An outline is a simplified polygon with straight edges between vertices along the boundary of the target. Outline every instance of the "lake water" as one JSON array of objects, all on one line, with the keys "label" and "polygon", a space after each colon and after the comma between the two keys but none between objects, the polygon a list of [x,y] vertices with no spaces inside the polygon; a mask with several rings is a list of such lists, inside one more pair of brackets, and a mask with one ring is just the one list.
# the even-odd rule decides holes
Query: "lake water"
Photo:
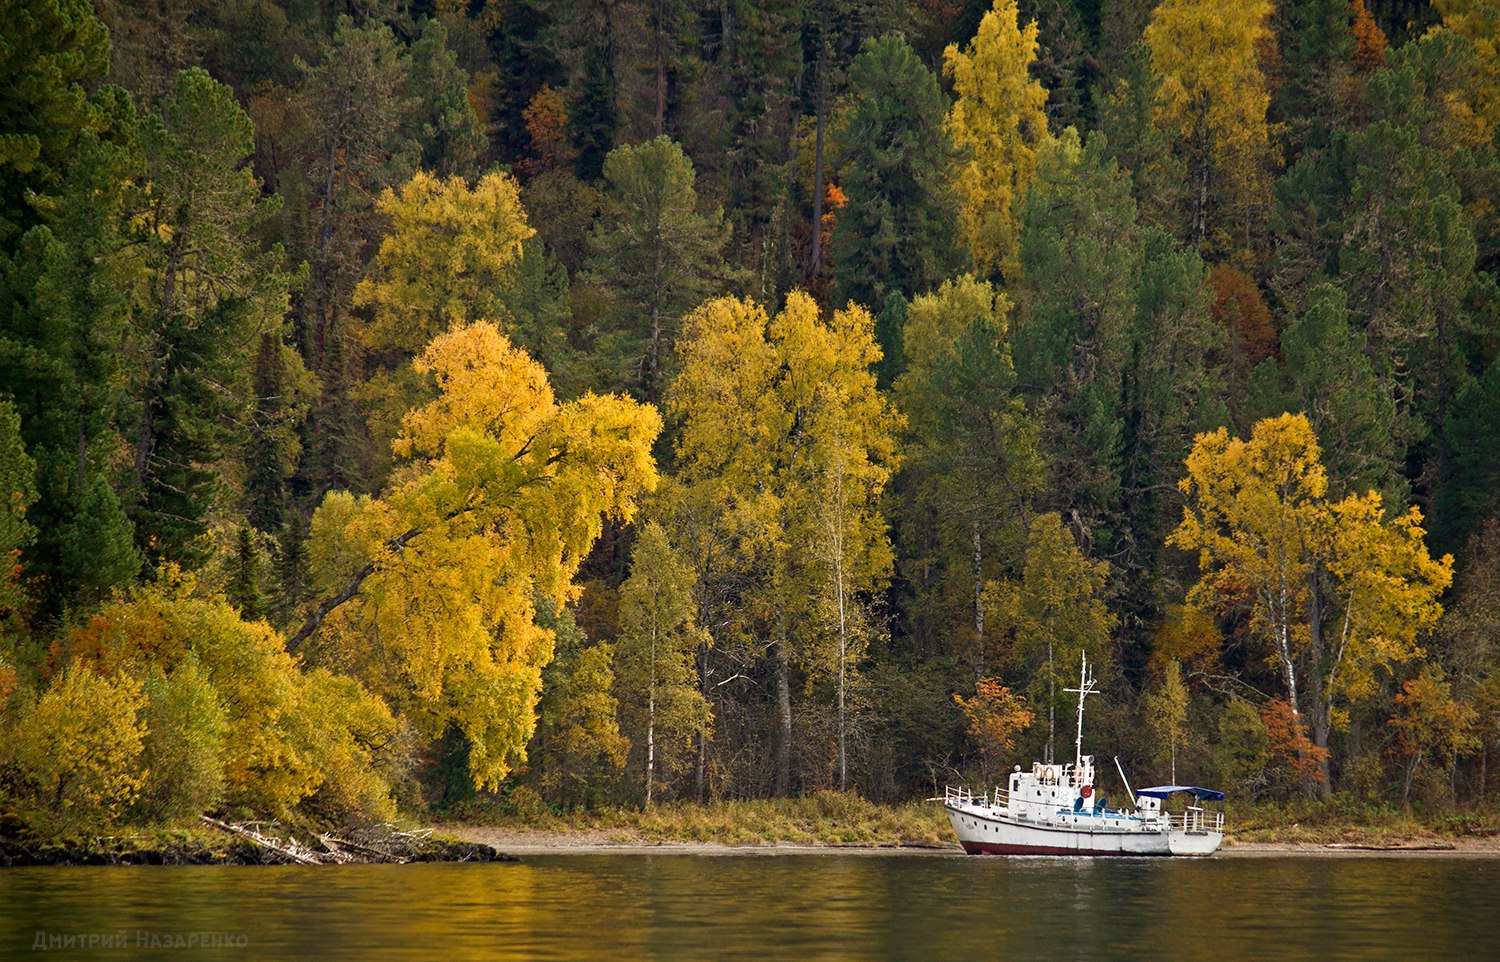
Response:
[{"label": "lake water", "polygon": [[390,960],[817,959],[971,960],[1009,957],[1058,959],[1484,960],[1500,958],[1500,860],[1477,858],[1220,857],[1208,860],[1015,858],[865,854],[689,855],[685,854],[565,854],[525,857],[521,863],[327,867],[168,867],[0,869],[0,959],[271,959]]}]

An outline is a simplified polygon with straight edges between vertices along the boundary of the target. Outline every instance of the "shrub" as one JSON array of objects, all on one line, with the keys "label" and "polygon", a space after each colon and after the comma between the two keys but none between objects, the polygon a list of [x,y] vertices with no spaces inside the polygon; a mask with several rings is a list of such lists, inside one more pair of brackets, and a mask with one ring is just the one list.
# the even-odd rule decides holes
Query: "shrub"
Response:
[{"label": "shrub", "polygon": [[354,680],[317,669],[305,674],[306,722],[307,756],[323,778],[304,806],[310,813],[334,823],[353,824],[388,821],[396,817],[392,782],[407,776],[405,761],[409,756],[406,732],[383,701],[368,692]]},{"label": "shrub", "polygon": [[123,674],[106,679],[85,666],[74,666],[65,672],[34,704],[23,708],[12,735],[9,755],[15,767],[16,812],[34,834],[48,838],[101,830],[109,825],[136,799],[143,781],[139,767],[145,727],[138,714],[144,702],[140,681]]},{"label": "shrub", "polygon": [[226,712],[206,673],[195,655],[189,654],[182,664],[169,674],[154,670],[143,683],[146,700],[142,715],[146,728],[142,757],[145,779],[135,812],[146,821],[169,822],[189,819],[217,806],[223,798]]},{"label": "shrub", "polygon": [[[303,806],[308,813],[340,821],[386,819],[395,814],[390,790],[409,749],[388,707],[352,680],[321,671],[304,672],[298,661],[285,651],[283,637],[263,622],[247,622],[221,597],[195,597],[193,578],[168,570],[156,581],[106,605],[71,637],[73,657],[102,671],[118,671],[161,679],[161,730],[152,750],[176,771],[153,782],[140,813],[160,817],[186,817],[220,796],[228,805],[262,816],[288,818]],[[221,760],[222,791],[213,784],[214,756]],[[212,736],[215,699],[221,712],[220,736]],[[189,733],[191,714],[208,727]],[[178,786],[168,780],[189,773],[193,776]]]}]

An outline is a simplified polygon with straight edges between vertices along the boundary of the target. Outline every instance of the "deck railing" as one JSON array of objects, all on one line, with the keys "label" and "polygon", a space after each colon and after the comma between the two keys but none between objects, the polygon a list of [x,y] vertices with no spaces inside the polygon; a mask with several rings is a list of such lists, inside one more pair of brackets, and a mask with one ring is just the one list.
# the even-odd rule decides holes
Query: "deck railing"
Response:
[{"label": "deck railing", "polygon": [[1190,833],[1223,832],[1224,812],[1192,808],[1183,811],[1166,813],[1172,828]]},{"label": "deck railing", "polygon": [[997,786],[992,790],[977,795],[969,789],[959,786],[945,786],[945,792],[944,801],[961,804],[988,806],[992,805],[997,807],[1004,806],[1008,801],[1008,793]]}]

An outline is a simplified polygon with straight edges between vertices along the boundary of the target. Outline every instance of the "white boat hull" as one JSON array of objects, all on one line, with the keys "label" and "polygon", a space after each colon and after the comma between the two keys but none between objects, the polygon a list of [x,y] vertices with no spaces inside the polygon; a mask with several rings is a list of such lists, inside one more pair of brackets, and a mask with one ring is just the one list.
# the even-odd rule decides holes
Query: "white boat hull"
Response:
[{"label": "white boat hull", "polygon": [[1222,841],[1222,832],[1190,832],[1166,826],[1148,825],[1128,815],[1104,816],[1060,814],[1053,823],[1026,822],[1012,818],[1006,810],[986,806],[948,803],[945,807],[961,845],[968,854],[1127,856],[1154,856],[1158,855],[1207,856],[1217,850]]}]

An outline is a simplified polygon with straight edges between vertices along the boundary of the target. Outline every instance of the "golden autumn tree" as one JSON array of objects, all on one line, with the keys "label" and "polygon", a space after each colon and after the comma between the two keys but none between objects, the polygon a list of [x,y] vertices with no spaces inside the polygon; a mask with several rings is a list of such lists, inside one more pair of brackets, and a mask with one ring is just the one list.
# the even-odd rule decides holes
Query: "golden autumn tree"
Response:
[{"label": "golden autumn tree", "polygon": [[1445,106],[1456,123],[1468,133],[1467,143],[1482,145],[1492,141],[1500,124],[1500,3],[1495,0],[1434,0],[1433,5],[1442,15],[1442,27],[1460,36],[1471,46],[1473,54],[1468,65],[1472,72],[1466,90],[1459,96],[1446,98]]},{"label": "golden autumn tree", "polygon": [[1193,247],[1244,260],[1254,248],[1256,227],[1264,221],[1263,209],[1268,203],[1274,154],[1266,118],[1271,96],[1261,64],[1262,48],[1271,38],[1268,22],[1274,5],[1268,0],[1225,3],[1218,0],[1162,0],[1144,34],[1158,83],[1155,124],[1175,138],[1178,152],[1186,159],[1191,177],[1190,239]]},{"label": "golden autumn tree", "polygon": [[736,564],[758,575],[745,604],[757,630],[767,633],[777,706],[777,791],[790,790],[791,667],[834,682],[840,756],[834,768],[846,782],[847,704],[855,668],[876,630],[867,610],[873,594],[889,575],[894,561],[879,500],[896,462],[895,437],[901,419],[877,387],[873,367],[880,357],[871,314],[855,305],[824,315],[809,295],[797,291],[773,319],[753,301],[725,297],[705,303],[687,317],[681,343],[682,369],[669,394],[669,409],[681,422],[675,497],[682,503],[718,502],[724,526],[735,531]]},{"label": "golden autumn tree", "polygon": [[428,385],[408,363],[431,339],[450,329],[478,321],[492,322],[511,338],[535,353],[549,342],[549,335],[537,332],[531,318],[516,317],[507,305],[507,296],[515,289],[525,241],[534,235],[521,204],[517,183],[508,173],[488,173],[472,186],[462,177],[439,178],[420,170],[400,189],[383,191],[376,206],[390,224],[366,275],[354,292],[354,304],[365,312],[366,321],[356,331],[365,353],[366,380],[354,388],[372,443],[377,482],[386,475],[391,440],[398,434],[404,412],[428,397]]},{"label": "golden autumn tree", "polygon": [[488,322],[477,322],[436,337],[413,366],[419,374],[436,378],[437,397],[408,412],[392,448],[402,461],[382,497],[330,493],[313,518],[310,552],[320,603],[288,643],[294,650],[322,627],[317,656],[352,673],[402,709],[424,735],[437,739],[452,725],[466,735],[474,784],[494,788],[521,758],[534,726],[541,669],[552,656],[552,633],[536,624],[534,598],[540,594],[559,604],[574,599],[573,576],[601,531],[605,516],[629,521],[641,496],[655,487],[657,476],[650,449],[662,425],[655,409],[621,397],[589,395],[558,405],[543,369]]},{"label": "golden autumn tree", "polygon": [[219,788],[229,804],[280,818],[297,811],[344,821],[381,821],[395,817],[392,784],[401,765],[397,722],[386,704],[351,680],[318,667],[307,671],[285,648],[285,640],[264,621],[247,621],[222,597],[206,596],[193,575],[168,566],[153,581],[109,602],[71,632],[68,643],[75,667],[86,667],[107,678],[132,677],[145,680],[143,717],[150,726],[142,759],[149,766],[140,809],[165,808],[198,811],[214,806]]},{"label": "golden autumn tree", "polygon": [[1183,682],[1180,662],[1169,661],[1161,671],[1159,684],[1146,694],[1143,705],[1146,723],[1158,740],[1169,762],[1171,784],[1177,784],[1176,759],[1187,733],[1189,694]]},{"label": "golden autumn tree", "polygon": [[[1438,598],[1452,580],[1452,557],[1432,558],[1425,544],[1420,512],[1416,508],[1388,517],[1380,495],[1374,491],[1332,502],[1317,440],[1305,415],[1285,414],[1256,423],[1248,441],[1230,437],[1224,429],[1198,436],[1179,487],[1188,500],[1182,521],[1167,542],[1198,554],[1201,578],[1188,594],[1191,602],[1212,610],[1235,608],[1248,612],[1254,633],[1268,645],[1271,662],[1278,667],[1292,712],[1305,716],[1314,746],[1326,750],[1330,728],[1345,721],[1345,705],[1371,695],[1381,673],[1395,663],[1420,656],[1417,635],[1441,615]],[[1319,766],[1320,788],[1330,790],[1326,757]]]},{"label": "golden autumn tree", "polygon": [[420,171],[398,190],[386,189],[376,206],[391,223],[366,277],[355,290],[354,304],[371,312],[371,320],[361,337],[372,350],[411,356],[444,330],[484,320],[503,326],[511,321],[502,296],[512,282],[524,241],[534,234],[520,201],[518,184],[508,173],[487,173],[472,188],[463,177],[439,178]]},{"label": "golden autumn tree", "polygon": [[12,771],[9,801],[32,832],[42,837],[101,831],[130,805],[140,792],[144,776],[138,765],[145,728],[137,713],[145,702],[140,681],[127,675],[102,676],[86,665],[71,665],[33,704],[24,705],[10,743],[3,746],[8,757],[1,759]]},{"label": "golden autumn tree", "polygon": [[983,17],[975,36],[964,49],[950,44],[944,52],[944,74],[952,79],[956,98],[945,121],[951,140],[964,153],[954,181],[960,199],[959,222],[975,269],[984,276],[999,273],[1011,280],[1018,274],[1017,255],[1021,201],[1035,169],[1035,146],[1047,137],[1046,90],[1028,72],[1038,53],[1038,28],[1034,21],[1020,28],[1016,0],[998,0]]}]

